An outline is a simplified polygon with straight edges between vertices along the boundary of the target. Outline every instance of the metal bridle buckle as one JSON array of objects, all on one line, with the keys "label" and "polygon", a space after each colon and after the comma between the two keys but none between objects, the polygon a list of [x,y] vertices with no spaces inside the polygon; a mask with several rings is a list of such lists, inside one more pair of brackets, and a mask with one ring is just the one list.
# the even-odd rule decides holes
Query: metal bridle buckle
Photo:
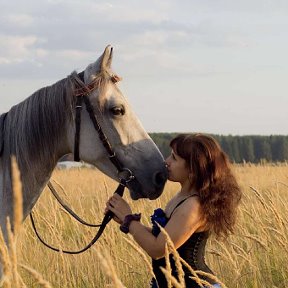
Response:
[{"label": "metal bridle buckle", "polygon": [[122,170],[120,171],[118,171],[118,178],[121,180],[119,181],[123,180],[127,183],[134,179],[135,177],[130,169],[126,168],[122,168]]}]

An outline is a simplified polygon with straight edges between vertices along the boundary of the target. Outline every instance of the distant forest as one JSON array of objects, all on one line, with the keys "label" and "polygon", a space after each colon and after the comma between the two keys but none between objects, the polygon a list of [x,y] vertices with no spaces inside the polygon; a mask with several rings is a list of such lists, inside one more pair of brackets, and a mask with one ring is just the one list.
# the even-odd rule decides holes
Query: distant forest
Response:
[{"label": "distant forest", "polygon": [[[226,136],[220,135],[212,135],[219,143],[223,150],[227,153],[230,158],[232,162],[238,163],[249,162],[253,163],[274,162],[284,162],[288,161],[288,136],[275,135],[267,136],[258,136],[254,135],[248,136],[234,136],[230,135]],[[154,141],[161,151],[165,158],[170,154],[170,149],[169,144],[171,139],[179,133],[149,133],[150,136]]]}]

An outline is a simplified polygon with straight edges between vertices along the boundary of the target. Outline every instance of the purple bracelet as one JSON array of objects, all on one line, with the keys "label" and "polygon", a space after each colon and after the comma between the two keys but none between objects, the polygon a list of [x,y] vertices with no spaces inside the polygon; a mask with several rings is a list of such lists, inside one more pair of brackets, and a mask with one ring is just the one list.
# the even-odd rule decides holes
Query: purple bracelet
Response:
[{"label": "purple bracelet", "polygon": [[129,227],[132,221],[140,221],[141,217],[141,213],[137,213],[139,214],[130,214],[126,215],[123,222],[120,227],[120,229],[123,233],[127,234],[129,231]]}]

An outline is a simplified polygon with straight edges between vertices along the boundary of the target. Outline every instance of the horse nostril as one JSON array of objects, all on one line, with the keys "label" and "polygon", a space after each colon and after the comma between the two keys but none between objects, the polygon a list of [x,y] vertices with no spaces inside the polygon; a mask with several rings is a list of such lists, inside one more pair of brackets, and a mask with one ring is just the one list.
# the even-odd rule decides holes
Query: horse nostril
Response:
[{"label": "horse nostril", "polygon": [[167,179],[167,177],[166,173],[160,172],[156,172],[153,176],[153,183],[158,187],[162,187],[165,183]]}]

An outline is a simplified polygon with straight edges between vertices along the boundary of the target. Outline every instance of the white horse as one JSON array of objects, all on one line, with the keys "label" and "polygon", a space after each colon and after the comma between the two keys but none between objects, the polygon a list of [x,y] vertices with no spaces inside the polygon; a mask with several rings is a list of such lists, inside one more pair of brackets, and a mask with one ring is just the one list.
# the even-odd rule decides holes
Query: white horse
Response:
[{"label": "white horse", "polygon": [[[79,74],[75,72],[66,78],[50,86],[42,88],[4,114],[0,115],[0,225],[5,236],[6,228],[6,219],[8,215],[13,223],[13,197],[11,179],[11,155],[15,155],[20,169],[23,192],[23,214],[24,219],[30,212],[48,181],[57,162],[63,155],[76,152],[77,146],[74,146],[76,108],[76,99],[79,95],[79,91],[87,93],[93,110],[93,114],[101,127],[118,159],[125,168],[133,173],[135,179],[127,184],[132,199],[144,198],[155,199],[162,193],[166,179],[166,169],[163,157],[154,143],[145,131],[126,100],[117,86],[117,81],[121,79],[111,72],[112,46],[107,46],[104,52],[95,63],[89,65],[84,72]],[[118,180],[117,170],[111,161],[99,135],[94,126],[86,109],[82,109],[80,115],[81,119],[79,151],[80,159],[94,165],[113,179]],[[82,82],[80,74],[84,77]]]}]

